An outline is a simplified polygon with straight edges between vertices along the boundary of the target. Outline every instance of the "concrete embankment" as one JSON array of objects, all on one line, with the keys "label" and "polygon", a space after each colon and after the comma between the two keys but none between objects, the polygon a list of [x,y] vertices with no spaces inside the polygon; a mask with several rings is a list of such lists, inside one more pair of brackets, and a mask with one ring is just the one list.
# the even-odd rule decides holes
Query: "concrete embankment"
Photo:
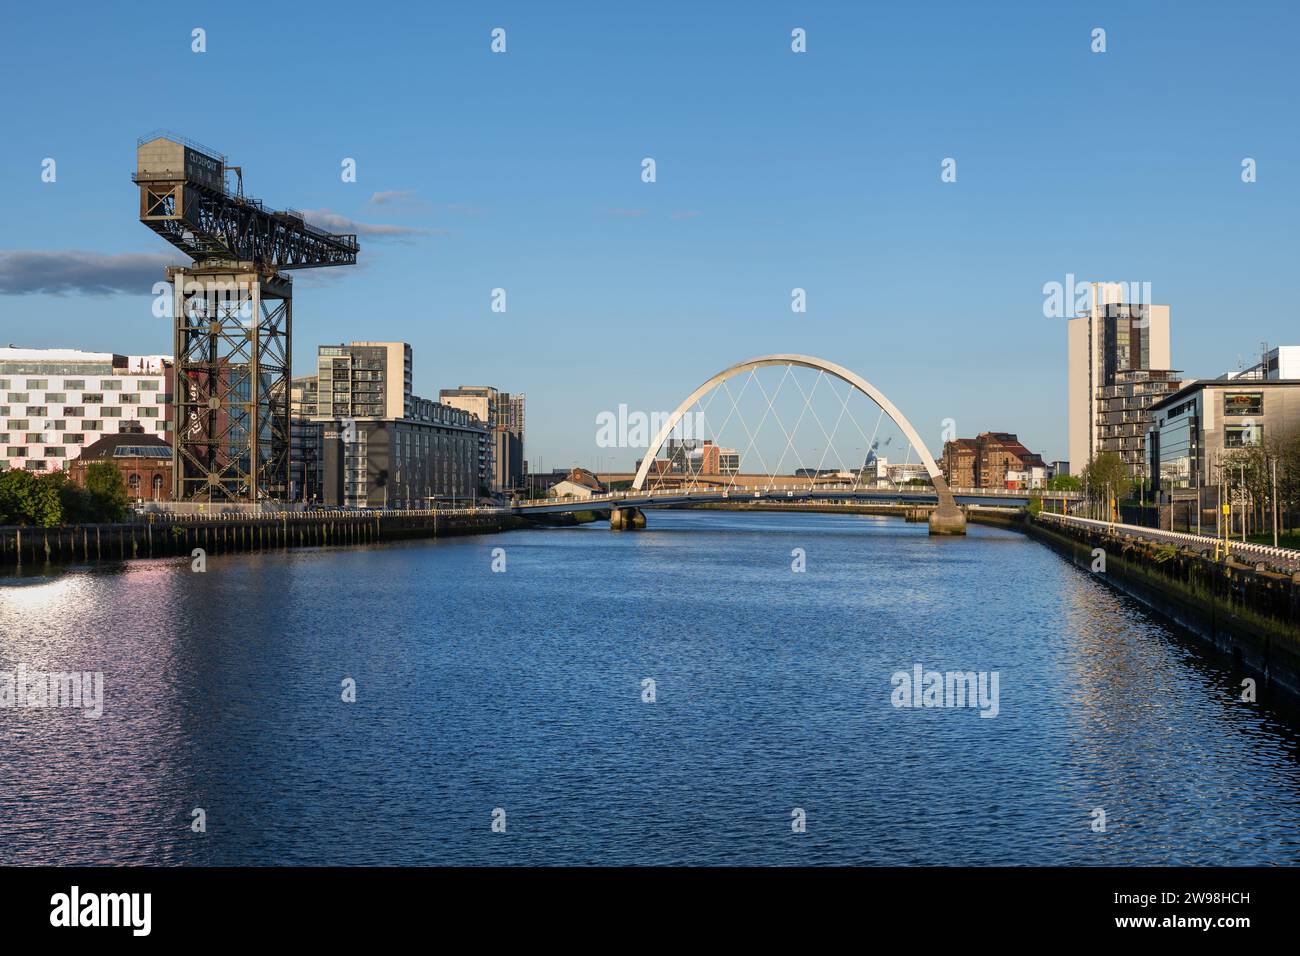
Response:
[{"label": "concrete embankment", "polygon": [[430,512],[392,513],[360,512],[302,513],[291,512],[261,516],[225,516],[42,528],[26,527],[0,527],[0,567],[189,555],[197,548],[212,554],[264,551],[294,547],[351,546],[406,539],[492,533],[535,525],[534,521],[503,512],[480,511],[443,514]]},{"label": "concrete embankment", "polygon": [[1042,521],[1024,520],[1018,525],[1031,537],[1051,547],[1079,567],[1099,575],[1115,587],[1208,642],[1266,681],[1300,698],[1300,574],[1289,575],[1230,560],[1216,560],[1186,548],[1128,537],[1102,528],[1050,525]]}]

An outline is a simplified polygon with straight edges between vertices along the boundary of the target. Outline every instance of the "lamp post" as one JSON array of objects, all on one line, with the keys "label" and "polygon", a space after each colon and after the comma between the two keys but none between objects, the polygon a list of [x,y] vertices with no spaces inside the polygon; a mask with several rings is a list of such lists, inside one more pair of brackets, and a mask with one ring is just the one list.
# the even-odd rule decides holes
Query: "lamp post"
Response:
[{"label": "lamp post", "polygon": [[1278,493],[1277,490],[1277,457],[1270,458],[1272,486],[1271,502],[1272,506],[1273,544],[1275,548],[1279,547]]},{"label": "lamp post", "polygon": [[1241,494],[1242,498],[1241,517],[1241,526],[1242,542],[1246,544],[1247,538],[1247,492],[1246,488],[1244,462],[1239,467],[1241,478]]}]

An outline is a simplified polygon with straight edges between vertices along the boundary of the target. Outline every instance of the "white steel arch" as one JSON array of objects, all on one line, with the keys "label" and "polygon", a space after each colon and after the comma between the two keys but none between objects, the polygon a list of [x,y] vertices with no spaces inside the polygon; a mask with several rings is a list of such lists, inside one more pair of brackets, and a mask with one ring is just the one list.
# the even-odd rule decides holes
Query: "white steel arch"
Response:
[{"label": "white steel arch", "polygon": [[946,502],[955,505],[945,481],[932,456],[911,424],[886,396],[859,375],[837,364],[811,356],[792,354],[774,354],[741,362],[715,375],[699,387],[679,405],[662,427],[647,450],[632,484],[633,490],[642,490],[648,474],[664,443],[685,414],[701,397],[726,380],[757,368],[783,365],[804,367],[830,374],[862,392],[880,407],[903,433],[921,457],[941,504]]}]

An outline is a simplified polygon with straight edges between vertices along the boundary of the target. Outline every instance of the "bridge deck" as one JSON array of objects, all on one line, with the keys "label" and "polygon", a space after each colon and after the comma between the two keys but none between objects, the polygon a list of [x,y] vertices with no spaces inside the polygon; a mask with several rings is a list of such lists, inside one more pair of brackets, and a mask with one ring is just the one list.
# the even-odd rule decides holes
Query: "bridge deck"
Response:
[{"label": "bridge deck", "polygon": [[[659,508],[709,502],[768,500],[826,500],[893,501],[911,504],[937,504],[936,491],[926,487],[886,489],[844,485],[785,486],[738,486],[727,488],[710,487],[646,491],[626,491],[598,494],[582,498],[578,497],[516,501],[510,506],[517,515],[601,510],[612,508]],[[1072,502],[1082,497],[1078,492],[1019,491],[979,489],[951,489],[958,504],[973,504],[1015,506],[1025,505],[1033,495],[1041,497],[1044,502]]]}]

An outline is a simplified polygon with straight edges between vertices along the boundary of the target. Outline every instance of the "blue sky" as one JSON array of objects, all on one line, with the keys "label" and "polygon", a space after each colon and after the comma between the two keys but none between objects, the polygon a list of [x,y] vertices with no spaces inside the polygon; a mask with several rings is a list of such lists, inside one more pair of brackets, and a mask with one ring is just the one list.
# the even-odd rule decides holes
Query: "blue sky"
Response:
[{"label": "blue sky", "polygon": [[[1292,287],[1297,249],[1296,4],[1111,3],[395,4],[221,3],[12,5],[0,46],[7,131],[0,145],[0,338],[5,344],[169,353],[168,321],[153,318],[148,286],[106,295],[80,292],[79,265],[141,271],[105,256],[169,251],[138,219],[131,175],[137,136],[162,127],[215,146],[243,168],[246,190],[273,206],[317,211],[363,223],[358,267],[296,273],[294,369],[307,372],[319,343],[400,338],[414,345],[416,391],[480,382],[528,394],[528,458],[550,467],[595,461],[595,415],[618,407],[666,411],[716,370],[769,351],[815,354],[858,371],[893,399],[937,452],[942,420],[954,417],[960,435],[1007,429],[1050,459],[1065,456],[1065,320],[1044,318],[1042,285],[1067,277],[1151,282],[1155,301],[1171,305],[1174,365],[1195,376],[1214,376],[1253,356],[1261,342],[1300,344],[1300,323]],[[15,253],[69,252],[64,292],[30,292]],[[807,289],[808,312],[790,312],[791,288]],[[790,30],[806,28],[808,53],[791,53]],[[508,312],[489,311],[492,288],[507,289]],[[489,52],[492,28],[507,30],[507,53]],[[1241,183],[1242,158],[1257,160],[1258,182]],[[192,28],[207,30],[207,53],[191,53]],[[57,183],[41,182],[42,158],[57,159]],[[957,182],[939,181],[944,157],[957,159]],[[343,158],[357,159],[357,183],[340,181]],[[1090,52],[1092,28],[1106,29],[1107,52]],[[656,159],[657,182],[641,182],[641,159]]]}]

